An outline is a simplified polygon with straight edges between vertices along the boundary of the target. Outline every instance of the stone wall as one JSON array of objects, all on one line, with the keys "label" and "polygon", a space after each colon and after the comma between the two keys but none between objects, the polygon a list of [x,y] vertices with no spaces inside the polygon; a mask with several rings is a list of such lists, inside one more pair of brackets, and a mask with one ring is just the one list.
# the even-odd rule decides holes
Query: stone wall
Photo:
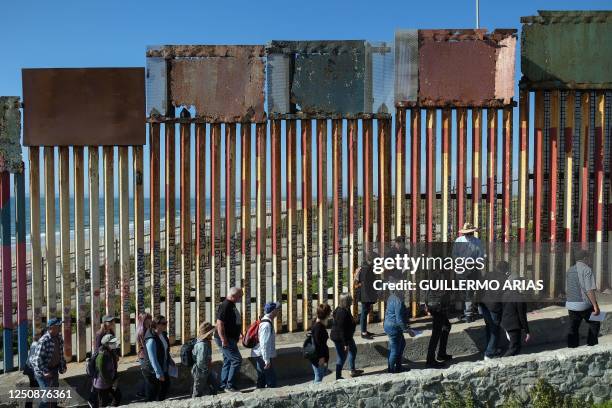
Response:
[{"label": "stone wall", "polygon": [[317,385],[293,386],[275,390],[258,390],[251,393],[237,394],[223,394],[219,396],[154,403],[158,407],[178,408],[199,407],[328,407],[354,406],[359,407],[436,407],[438,398],[444,393],[445,388],[455,387],[461,390],[472,389],[479,401],[499,404],[510,391],[524,397],[530,388],[539,378],[543,378],[561,391],[586,400],[590,396],[596,402],[612,399],[612,345],[601,345],[591,348],[565,349],[473,363],[459,363],[445,370],[415,370],[406,373],[372,375]]}]

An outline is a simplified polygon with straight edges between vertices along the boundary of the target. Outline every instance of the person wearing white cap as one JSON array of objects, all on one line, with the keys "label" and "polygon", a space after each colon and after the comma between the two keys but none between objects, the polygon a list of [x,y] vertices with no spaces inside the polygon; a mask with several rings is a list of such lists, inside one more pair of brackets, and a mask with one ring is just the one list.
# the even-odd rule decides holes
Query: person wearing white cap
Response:
[{"label": "person wearing white cap", "polygon": [[118,390],[113,389],[113,385],[117,377],[118,369],[118,355],[116,352],[119,346],[119,340],[112,334],[106,334],[101,338],[99,347],[95,362],[96,373],[93,379],[93,385],[92,394],[88,402],[91,407],[95,408],[100,406],[119,405],[120,401],[120,394]]},{"label": "person wearing white cap", "polygon": [[[482,246],[481,240],[475,236],[477,228],[467,221],[462,228],[458,231],[461,235],[456,238],[453,248],[453,258],[467,258],[476,259],[480,257],[484,257],[484,252]],[[464,302],[464,316],[462,317],[462,321],[467,322],[471,322],[474,320],[472,307],[473,305],[473,291],[466,291]],[[470,277],[469,271],[457,276],[457,277],[462,280],[471,278]]]},{"label": "person wearing white cap", "polygon": [[275,343],[275,333],[273,323],[280,309],[281,305],[275,302],[267,302],[264,307],[264,315],[261,319],[258,328],[258,342],[252,350],[252,357],[255,357],[257,375],[257,388],[273,388],[277,386],[276,376],[272,362],[272,359],[276,357],[277,353]]}]

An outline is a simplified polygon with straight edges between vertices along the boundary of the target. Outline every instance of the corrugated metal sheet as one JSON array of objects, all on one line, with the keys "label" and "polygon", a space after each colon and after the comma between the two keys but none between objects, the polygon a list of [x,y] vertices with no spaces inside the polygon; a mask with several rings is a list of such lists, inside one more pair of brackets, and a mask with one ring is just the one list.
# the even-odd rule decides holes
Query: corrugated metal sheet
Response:
[{"label": "corrugated metal sheet", "polygon": [[120,146],[144,144],[146,140],[145,113],[145,68],[49,68],[47,69],[23,69],[22,74],[24,105],[24,145],[59,146],[116,145]]},{"label": "corrugated metal sheet", "polygon": [[521,41],[521,69],[523,76],[521,83],[524,87],[535,89],[612,89],[612,12],[608,11],[540,11],[538,16],[524,17],[520,20],[523,24]]},{"label": "corrugated metal sheet", "polygon": [[23,171],[23,166],[22,153],[20,141],[21,135],[21,122],[20,101],[19,97],[13,96],[0,96],[0,172],[19,173]]},{"label": "corrugated metal sheet", "polygon": [[395,34],[395,100],[397,103],[406,102],[416,102],[418,97],[418,65],[419,61],[418,57],[419,53],[418,48],[418,30],[398,30]]}]

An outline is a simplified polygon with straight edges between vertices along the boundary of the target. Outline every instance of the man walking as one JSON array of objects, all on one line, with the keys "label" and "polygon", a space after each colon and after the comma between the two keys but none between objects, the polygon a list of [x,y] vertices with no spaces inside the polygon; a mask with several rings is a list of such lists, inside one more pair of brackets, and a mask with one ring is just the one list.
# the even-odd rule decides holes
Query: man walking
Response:
[{"label": "man walking", "polygon": [[597,288],[594,274],[590,266],[590,254],[584,250],[577,250],[575,257],[575,264],[568,270],[566,278],[566,306],[569,316],[569,329],[567,337],[567,343],[569,348],[574,348],[579,346],[579,328],[583,319],[589,325],[587,340],[587,345],[592,346],[598,344],[598,336],[600,328],[600,322],[588,320],[592,314],[596,316],[601,312],[597,302],[595,292]]},{"label": "man walking", "polygon": [[223,362],[220,381],[220,388],[228,392],[233,392],[238,391],[235,385],[235,380],[236,376],[240,370],[242,359],[238,346],[239,341],[242,329],[241,324],[241,316],[235,304],[241,300],[243,294],[241,288],[232,287],[224,301],[219,306],[217,310],[216,323],[215,341],[222,352],[223,358]]},{"label": "man walking", "polygon": [[[471,223],[467,222],[459,232],[461,235],[456,238],[453,247],[453,258],[467,258],[476,259],[484,256],[484,253],[480,239],[475,236],[477,229]],[[474,295],[473,291],[468,290],[465,292],[464,303],[464,315],[461,320],[468,323],[474,321],[473,310],[473,303]],[[473,274],[472,271],[467,271],[460,275],[457,274],[458,279],[463,280],[471,279]]]},{"label": "man walking", "polygon": [[[41,389],[45,390],[49,388],[59,386],[59,374],[66,373],[66,362],[64,356],[64,343],[60,333],[62,322],[59,318],[52,318],[47,323],[47,331],[39,340],[31,360],[35,377]],[[43,400],[39,407],[44,408],[57,405]]]},{"label": "man walking", "polygon": [[258,344],[252,350],[252,356],[255,357],[257,376],[257,388],[273,388],[277,385],[275,372],[272,360],[277,356],[275,341],[275,331],[273,326],[273,322],[276,317],[281,306],[280,303],[270,302],[265,304],[264,309],[264,316],[261,318],[258,329]]}]

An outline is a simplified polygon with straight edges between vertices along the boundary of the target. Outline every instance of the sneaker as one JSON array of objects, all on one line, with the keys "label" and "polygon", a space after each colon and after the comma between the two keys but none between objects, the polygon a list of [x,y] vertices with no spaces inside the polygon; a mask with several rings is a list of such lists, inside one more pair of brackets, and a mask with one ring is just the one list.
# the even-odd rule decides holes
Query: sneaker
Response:
[{"label": "sneaker", "polygon": [[460,318],[460,320],[461,322],[466,323],[470,323],[475,321],[475,318],[471,315],[467,316],[465,315]]},{"label": "sneaker", "polygon": [[232,386],[228,387],[226,387],[222,390],[227,393],[232,393],[241,392],[238,389]]},{"label": "sneaker", "polygon": [[437,361],[430,361],[426,362],[426,368],[440,369],[445,368],[445,364],[441,362]]},{"label": "sneaker", "polygon": [[355,369],[350,371],[350,376],[352,377],[356,377],[362,375],[364,371],[360,369]]},{"label": "sneaker", "polygon": [[448,361],[452,360],[453,356],[448,354],[442,354],[444,355],[439,355],[437,356],[437,360],[442,361]]},{"label": "sneaker", "polygon": [[336,380],[344,380],[344,377],[340,376],[341,377],[336,377]]},{"label": "sneaker", "polygon": [[372,334],[370,333],[363,334],[362,332],[361,337],[362,338],[368,340],[372,340],[373,338]]},{"label": "sneaker", "polygon": [[492,360],[494,357],[495,356],[490,356],[484,355],[484,361]]}]

